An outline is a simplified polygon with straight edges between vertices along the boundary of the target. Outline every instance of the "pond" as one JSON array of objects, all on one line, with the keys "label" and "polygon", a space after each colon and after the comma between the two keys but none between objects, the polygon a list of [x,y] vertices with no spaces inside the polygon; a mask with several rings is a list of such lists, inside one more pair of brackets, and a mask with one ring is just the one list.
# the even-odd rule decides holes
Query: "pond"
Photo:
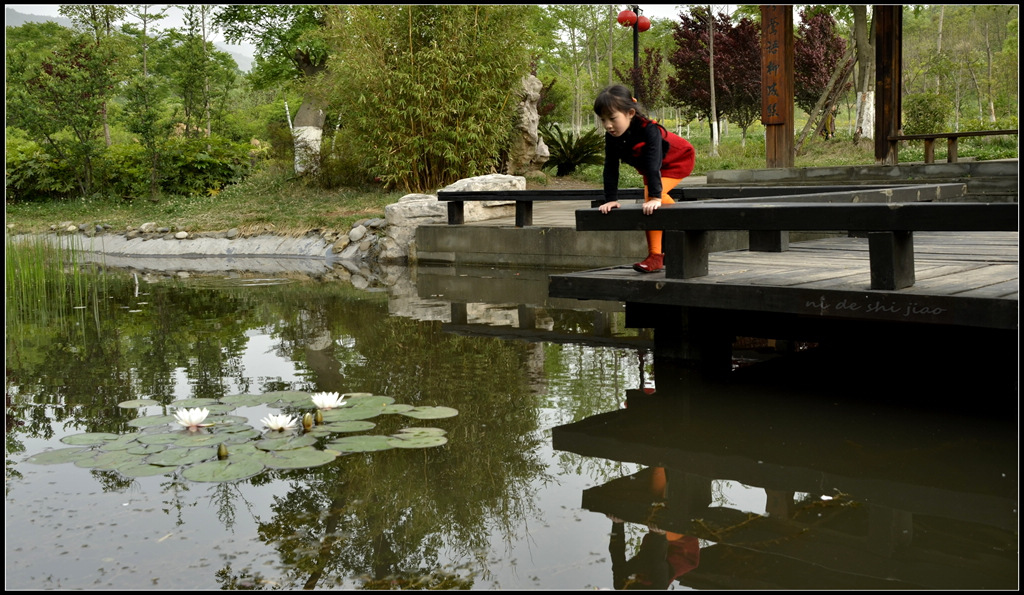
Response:
[{"label": "pond", "polygon": [[[657,358],[649,331],[626,328],[620,303],[549,303],[509,288],[542,286],[546,272],[396,268],[386,283],[370,283],[345,275],[170,274],[77,265],[54,270],[9,260],[6,302],[6,588],[11,589],[597,589],[612,588],[767,589],[1014,588],[1018,577],[1016,395],[1013,382],[981,385],[951,409],[895,400],[883,387],[905,392],[909,383],[876,382],[870,400],[851,389],[865,376],[803,354],[772,359],[756,349],[728,377],[708,377]],[[280,444],[305,440],[326,459],[260,467],[239,478],[203,476],[189,469],[222,461],[216,446],[226,444],[226,462],[281,460]],[[335,392],[349,401],[306,432],[301,422],[317,392]],[[207,407],[214,425],[190,432],[176,424],[172,414],[186,407]],[[276,413],[293,416],[299,426],[278,433],[262,422]],[[354,437],[375,437],[381,448],[351,447]],[[429,437],[422,444],[401,442],[412,435]],[[923,401],[948,401],[931,393]]]}]

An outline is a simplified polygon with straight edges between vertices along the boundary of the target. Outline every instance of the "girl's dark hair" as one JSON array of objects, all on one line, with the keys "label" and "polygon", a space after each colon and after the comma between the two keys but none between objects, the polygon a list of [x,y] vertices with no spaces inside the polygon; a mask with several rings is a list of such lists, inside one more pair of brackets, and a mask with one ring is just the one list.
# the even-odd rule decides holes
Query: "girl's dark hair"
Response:
[{"label": "girl's dark hair", "polygon": [[640,106],[632,96],[631,92],[624,85],[613,85],[603,89],[598,95],[594,102],[594,111],[596,115],[601,116],[610,115],[612,111],[617,111],[622,113],[626,113],[631,109],[637,110],[637,114],[644,117],[640,110]]}]

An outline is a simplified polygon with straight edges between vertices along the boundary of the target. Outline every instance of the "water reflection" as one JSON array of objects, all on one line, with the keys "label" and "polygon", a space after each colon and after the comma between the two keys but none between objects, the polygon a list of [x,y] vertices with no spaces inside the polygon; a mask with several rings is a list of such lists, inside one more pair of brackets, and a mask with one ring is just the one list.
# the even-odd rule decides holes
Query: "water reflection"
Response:
[{"label": "water reflection", "polygon": [[[830,397],[810,407],[787,387],[768,392],[763,382],[711,381],[666,368],[649,353],[650,335],[624,327],[621,306],[607,303],[553,303],[546,298],[546,274],[455,269],[399,270],[379,274],[380,285],[268,275],[199,277],[109,271],[86,280],[85,290],[7,306],[6,543],[8,588],[210,589],[385,588],[564,589],[651,586],[799,588],[925,586],[1001,587],[1016,567],[1016,452],[999,424],[915,411],[881,419],[877,410],[834,405]],[[120,401],[151,397],[164,413],[175,400],[285,390],[387,394],[402,403],[458,408],[443,448],[351,454],[317,469],[267,472],[244,482],[211,485],[191,483],[178,476],[127,478],[115,471],[25,464],[27,455],[64,447],[59,438],[83,432],[132,432],[129,422],[144,411],[117,408]],[[255,407],[239,412],[255,424],[268,411]],[[767,494],[763,502],[739,503],[741,493]]]},{"label": "water reflection", "polygon": [[[1014,417],[1000,417],[1016,409],[990,394],[984,412],[960,406],[954,411],[924,406],[904,407],[887,391],[865,392],[863,383],[847,376],[844,389],[824,391],[839,371],[809,354],[799,365],[767,364],[778,370],[743,369],[727,380],[710,381],[687,370],[658,367],[658,391],[630,390],[624,407],[553,429],[554,448],[583,455],[641,464],[647,467],[582,492],[583,508],[648,530],[637,556],[626,563],[619,528],[613,526],[610,550],[619,559],[616,587],[665,587],[675,578],[683,586],[701,589],[1007,589],[1018,582],[1017,439]],[[762,492],[761,507],[737,507],[722,496],[723,486]],[[700,549],[683,540],[672,549],[674,534],[678,540],[700,538]]]}]

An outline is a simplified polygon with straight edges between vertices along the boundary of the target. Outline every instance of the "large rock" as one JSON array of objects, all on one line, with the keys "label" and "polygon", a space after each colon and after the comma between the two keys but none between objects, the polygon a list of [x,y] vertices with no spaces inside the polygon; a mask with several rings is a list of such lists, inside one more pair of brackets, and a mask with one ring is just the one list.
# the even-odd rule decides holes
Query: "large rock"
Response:
[{"label": "large rock", "polygon": [[[386,206],[387,238],[381,244],[378,256],[382,262],[392,264],[408,261],[415,252],[414,246],[416,229],[419,225],[447,223],[447,202],[437,200],[437,195],[419,194],[408,194],[397,202]],[[491,174],[460,180],[444,188],[449,191],[526,190],[525,177],[500,174]],[[515,208],[514,201],[472,201],[465,203],[465,222],[480,221],[496,218],[514,216]]]},{"label": "large rock", "polygon": [[538,105],[543,84],[536,76],[528,75],[522,79],[521,101],[518,106],[518,119],[516,125],[517,133],[514,137],[510,150],[506,170],[511,174],[525,174],[540,170],[550,157],[550,152],[538,131],[539,120]]}]

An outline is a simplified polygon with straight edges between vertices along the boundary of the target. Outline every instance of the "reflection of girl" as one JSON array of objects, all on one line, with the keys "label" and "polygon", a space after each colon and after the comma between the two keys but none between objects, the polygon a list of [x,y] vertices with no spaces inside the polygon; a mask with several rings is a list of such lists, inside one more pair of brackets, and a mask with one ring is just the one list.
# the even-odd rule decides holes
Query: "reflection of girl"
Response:
[{"label": "reflection of girl", "polygon": [[[613,522],[609,548],[612,560],[614,589],[667,589],[677,578],[698,567],[700,555],[699,540],[695,537],[666,531],[650,525],[637,553],[632,559],[626,560],[624,522],[611,516]],[[652,496],[659,499],[664,498],[666,483],[665,469],[656,466],[652,471],[650,488]]]},{"label": "reflection of girl", "polygon": [[[643,177],[645,190],[644,214],[650,215],[663,204],[674,203],[668,192],[693,171],[695,156],[694,148],[688,141],[668,131],[664,127],[640,113],[636,101],[625,86],[615,85],[603,90],[594,101],[594,109],[607,133],[605,139],[604,192],[605,203],[598,207],[603,214],[622,205],[616,201],[620,161],[636,168]],[[662,230],[646,231],[649,254],[646,259],[633,265],[636,271],[646,273],[663,269]]]}]

